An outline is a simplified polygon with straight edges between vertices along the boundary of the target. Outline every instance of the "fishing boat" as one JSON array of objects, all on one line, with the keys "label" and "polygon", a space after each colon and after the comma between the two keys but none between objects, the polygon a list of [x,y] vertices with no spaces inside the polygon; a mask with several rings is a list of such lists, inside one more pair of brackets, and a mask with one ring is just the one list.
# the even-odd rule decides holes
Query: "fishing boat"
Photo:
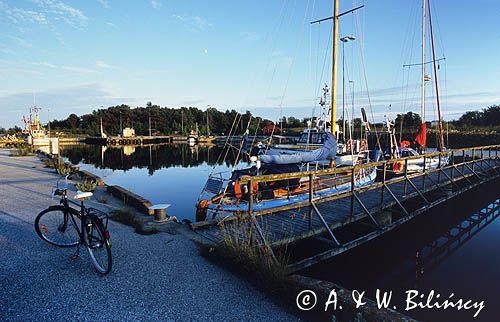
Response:
[{"label": "fishing boat", "polygon": [[41,108],[34,106],[30,110],[29,118],[23,117],[23,121],[25,128],[23,132],[27,137],[28,143],[34,146],[47,146],[50,144],[50,140],[45,129],[40,122],[39,113],[41,110]]},{"label": "fishing boat", "polygon": [[[211,173],[200,195],[196,204],[198,220],[222,218],[237,215],[248,210],[250,200],[254,211],[262,211],[302,202],[308,198],[311,186],[315,197],[324,198],[351,188],[353,183],[357,188],[375,182],[377,172],[375,167],[359,169],[355,171],[353,180],[351,171],[322,176],[305,174],[302,178],[258,183],[252,183],[250,188],[248,179],[254,176],[274,174],[297,173],[325,168],[330,168],[370,161],[370,154],[367,148],[363,149],[354,157],[353,148],[346,157],[350,158],[350,162],[342,162],[337,139],[338,129],[336,122],[336,97],[338,30],[338,0],[334,0],[334,16],[326,19],[333,19],[333,52],[331,105],[327,104],[328,87],[323,88],[323,95],[319,103],[328,116],[318,119],[313,130],[309,129],[306,144],[311,143],[310,138],[313,133],[316,141],[312,149],[272,149],[265,149],[264,153],[254,156],[247,152],[248,147],[252,148],[254,144],[248,144],[250,120],[238,148],[229,143],[230,148],[236,149],[237,156],[248,154],[252,166],[238,169],[238,157],[231,173]],[[254,199],[250,199],[250,189]],[[228,137],[232,136],[232,128]],[[238,124],[236,118],[234,123]]]},{"label": "fishing boat", "polygon": [[[402,157],[425,155],[427,144],[426,102],[426,83],[432,81],[432,76],[426,73],[426,65],[432,63],[433,69],[434,83],[438,120],[439,134],[437,150],[441,152],[446,150],[444,140],[444,133],[439,91],[438,73],[437,72],[438,68],[434,43],[434,37],[432,21],[432,14],[430,4],[430,0],[422,0],[421,46],[422,44],[421,61],[419,64],[411,64],[405,65],[402,67],[417,66],[421,66],[421,123],[419,131],[412,142],[406,141],[402,141],[398,145],[395,134],[394,124],[387,119],[386,126],[390,139],[390,146],[389,159],[396,159]],[[395,162],[392,170],[396,173],[410,172],[421,172],[427,170],[436,169],[447,165],[450,158],[449,154],[444,156],[425,157],[410,159],[407,161],[406,170],[403,162]],[[429,26],[432,57],[430,62],[426,62],[426,37],[427,21]],[[425,19],[428,15],[429,19]]]}]

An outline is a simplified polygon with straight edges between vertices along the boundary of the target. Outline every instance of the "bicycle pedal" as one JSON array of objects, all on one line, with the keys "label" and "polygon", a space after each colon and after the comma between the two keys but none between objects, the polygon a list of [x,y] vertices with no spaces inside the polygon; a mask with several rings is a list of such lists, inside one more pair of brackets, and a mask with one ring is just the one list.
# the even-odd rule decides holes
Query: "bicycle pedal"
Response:
[{"label": "bicycle pedal", "polygon": [[73,261],[74,260],[78,259],[79,258],[79,254],[76,254],[72,255],[68,258]]}]

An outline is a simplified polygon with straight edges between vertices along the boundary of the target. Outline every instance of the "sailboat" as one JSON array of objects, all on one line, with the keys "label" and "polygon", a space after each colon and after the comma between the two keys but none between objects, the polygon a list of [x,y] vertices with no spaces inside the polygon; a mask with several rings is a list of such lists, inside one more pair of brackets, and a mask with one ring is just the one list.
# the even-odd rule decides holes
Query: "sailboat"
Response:
[{"label": "sailboat", "polygon": [[[321,146],[315,150],[295,151],[288,153],[271,153],[251,157],[251,161],[256,163],[249,168],[239,169],[234,168],[229,177],[225,178],[222,173],[210,174],[196,204],[197,212],[197,219],[202,220],[209,218],[213,219],[236,215],[249,209],[249,193],[250,189],[258,193],[258,197],[252,204],[253,210],[258,211],[266,210],[302,202],[308,198],[311,185],[313,185],[314,197],[326,197],[352,188],[351,172],[330,176],[316,176],[310,177],[306,175],[302,178],[286,180],[280,180],[256,184],[249,187],[246,179],[258,175],[293,173],[317,169],[319,165],[333,168],[341,162],[337,154],[338,150],[336,117],[337,63],[339,0],[334,0],[334,14],[331,18],[334,24],[333,40],[332,89],[329,120],[321,120],[317,125],[318,140],[321,140]],[[354,185],[358,187],[370,184],[375,181],[377,173],[376,167],[357,170],[354,174]],[[325,106],[328,89],[324,87],[324,94],[319,105]],[[242,148],[246,142],[241,142],[238,156],[242,152]],[[365,152],[365,158],[369,157],[368,151]],[[248,136],[248,126],[245,135]]]},{"label": "sailboat", "polygon": [[[432,80],[432,77],[426,73],[426,44],[427,14],[429,18],[428,21],[429,25],[432,55],[433,74],[434,76],[436,100],[438,114],[439,136],[437,150],[441,152],[445,151],[444,136],[438,82],[436,51],[434,45],[434,38],[430,0],[422,0],[422,29],[421,34],[422,38],[421,65],[421,123],[420,128],[414,140],[415,149],[411,148],[411,143],[403,140],[399,146],[395,136],[394,124],[387,120],[386,125],[390,138],[390,157],[395,158],[424,155],[427,144],[427,126],[425,118],[426,106],[426,83]],[[408,159],[406,169],[402,162],[395,162],[392,170],[397,173],[407,172],[420,172],[445,166],[448,164],[450,155],[441,156],[427,157]]]},{"label": "sailboat", "polygon": [[[261,153],[279,155],[291,155],[300,152],[310,151],[319,148],[324,145],[324,140],[328,131],[324,125],[328,123],[327,118],[330,118],[330,106],[326,103],[329,90],[328,86],[325,85],[322,96],[319,103],[321,110],[320,117],[311,122],[309,127],[303,130],[296,142],[291,144],[274,144],[268,149],[266,145],[260,151]],[[338,137],[341,134],[343,140],[338,142],[338,148],[335,160],[335,166],[352,166],[357,164],[359,160],[367,161],[368,145],[368,136],[370,133],[370,127],[363,107],[362,110],[363,121],[361,126],[365,129],[363,138],[357,139],[351,139],[346,140],[345,130],[340,133],[336,131]]]}]

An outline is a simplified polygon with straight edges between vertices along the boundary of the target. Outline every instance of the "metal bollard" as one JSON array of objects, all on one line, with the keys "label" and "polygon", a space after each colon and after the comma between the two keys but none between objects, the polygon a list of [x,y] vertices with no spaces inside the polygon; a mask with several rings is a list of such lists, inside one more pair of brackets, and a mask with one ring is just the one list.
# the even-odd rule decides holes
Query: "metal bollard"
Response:
[{"label": "metal bollard", "polygon": [[150,206],[148,209],[154,213],[154,221],[158,223],[164,222],[168,220],[167,211],[166,211],[169,206],[170,208],[170,204],[158,204],[156,205]]}]

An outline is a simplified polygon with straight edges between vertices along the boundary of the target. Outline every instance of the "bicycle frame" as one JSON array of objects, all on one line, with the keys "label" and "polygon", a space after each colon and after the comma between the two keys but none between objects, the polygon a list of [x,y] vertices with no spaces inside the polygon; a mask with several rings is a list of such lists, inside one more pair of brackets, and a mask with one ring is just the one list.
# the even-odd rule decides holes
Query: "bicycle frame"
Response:
[{"label": "bicycle frame", "polygon": [[[99,217],[95,215],[89,213],[89,210],[98,211],[97,209],[90,208],[86,208],[83,199],[78,203],[68,199],[67,190],[67,182],[69,174],[65,176],[65,187],[61,190],[59,187],[60,178],[57,183],[57,188],[52,192],[52,196],[59,195],[61,196],[60,205],[64,206],[64,222],[63,227],[59,228],[64,230],[67,229],[68,223],[70,217],[79,236],[79,244],[86,246],[90,246],[85,238],[84,231],[87,220],[85,219],[95,217],[97,217],[93,219],[99,219]],[[69,209],[75,210],[79,213],[80,217],[80,225],[78,225],[72,213]],[[109,236],[107,229],[107,221],[106,219],[105,232],[106,236],[105,237],[108,243],[110,243]],[[69,205],[72,204],[80,208],[79,210],[74,208]]]}]

